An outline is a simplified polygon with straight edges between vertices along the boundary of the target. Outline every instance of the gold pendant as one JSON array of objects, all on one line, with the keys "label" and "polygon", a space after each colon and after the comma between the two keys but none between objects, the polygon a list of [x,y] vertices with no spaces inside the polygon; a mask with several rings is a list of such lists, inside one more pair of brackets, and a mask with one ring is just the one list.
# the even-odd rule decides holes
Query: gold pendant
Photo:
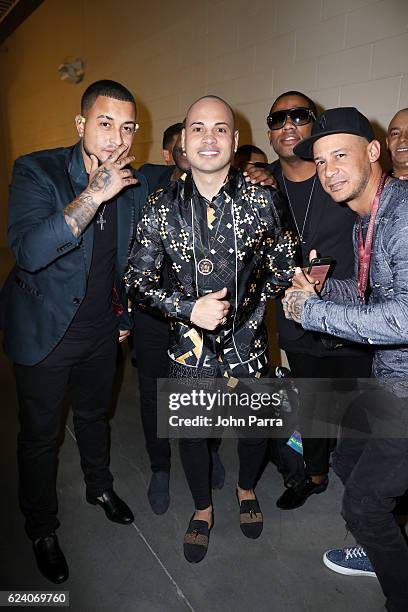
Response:
[{"label": "gold pendant", "polygon": [[203,259],[198,262],[198,271],[203,275],[208,275],[212,273],[214,268],[214,266],[210,259]]}]

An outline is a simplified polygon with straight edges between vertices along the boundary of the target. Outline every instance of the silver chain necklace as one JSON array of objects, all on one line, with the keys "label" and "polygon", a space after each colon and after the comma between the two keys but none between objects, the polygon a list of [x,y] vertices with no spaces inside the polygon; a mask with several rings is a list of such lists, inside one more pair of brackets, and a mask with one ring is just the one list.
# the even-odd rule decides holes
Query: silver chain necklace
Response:
[{"label": "silver chain necklace", "polygon": [[298,234],[302,243],[304,243],[303,237],[305,229],[311,202],[312,197],[314,190],[316,180],[316,176],[315,174],[310,193],[309,198],[301,231],[300,230],[297,222],[289,195],[284,175],[282,170],[282,178],[286,194],[291,212]]}]

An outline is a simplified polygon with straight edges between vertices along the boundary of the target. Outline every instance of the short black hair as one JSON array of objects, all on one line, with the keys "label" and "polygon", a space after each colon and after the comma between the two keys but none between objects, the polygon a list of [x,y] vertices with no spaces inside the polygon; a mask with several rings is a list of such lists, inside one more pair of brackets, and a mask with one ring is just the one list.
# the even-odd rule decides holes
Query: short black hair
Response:
[{"label": "short black hair", "polygon": [[278,96],[273,103],[269,112],[269,114],[271,113],[273,108],[277,102],[281,99],[285,97],[291,96],[295,96],[303,98],[307,102],[308,106],[313,113],[316,118],[318,115],[318,113],[316,105],[314,101],[310,97],[303,93],[295,90],[291,90],[283,93]]},{"label": "short black hair", "polygon": [[108,80],[100,80],[90,84],[83,94],[81,100],[81,114],[84,115],[93,105],[99,96],[103,96],[126,102],[132,102],[136,109],[136,103],[133,95],[128,89],[116,81]]},{"label": "short black hair", "polygon": [[253,153],[265,156],[267,160],[267,156],[265,152],[257,146],[249,144],[245,144],[240,146],[235,153],[233,163],[234,166],[242,169],[250,159]]},{"label": "short black hair", "polygon": [[168,147],[171,146],[174,136],[178,136],[181,132],[183,128],[183,123],[179,122],[172,125],[167,128],[163,133],[162,148],[168,150]]}]

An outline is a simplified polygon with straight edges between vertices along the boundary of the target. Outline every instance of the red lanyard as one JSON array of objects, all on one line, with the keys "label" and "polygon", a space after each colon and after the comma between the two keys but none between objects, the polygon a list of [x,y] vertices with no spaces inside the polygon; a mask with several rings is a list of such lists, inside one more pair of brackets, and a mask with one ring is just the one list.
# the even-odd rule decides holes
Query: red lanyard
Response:
[{"label": "red lanyard", "polygon": [[369,224],[365,242],[363,241],[363,237],[361,220],[359,221],[358,236],[358,294],[360,304],[365,304],[365,295],[367,288],[369,275],[371,255],[371,250],[374,232],[374,228],[376,216],[378,210],[380,199],[386,180],[386,174],[383,173],[375,196],[372,204]]}]

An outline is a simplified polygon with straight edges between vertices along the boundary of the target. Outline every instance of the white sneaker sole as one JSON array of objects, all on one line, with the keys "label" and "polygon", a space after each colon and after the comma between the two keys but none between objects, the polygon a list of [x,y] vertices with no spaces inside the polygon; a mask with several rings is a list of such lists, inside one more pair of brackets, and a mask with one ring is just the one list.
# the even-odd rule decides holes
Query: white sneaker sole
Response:
[{"label": "white sneaker sole", "polygon": [[341,566],[331,561],[327,558],[326,553],[323,556],[323,561],[326,567],[337,573],[345,575],[354,576],[363,576],[372,577],[376,578],[377,577],[375,572],[360,570],[352,570]]}]

